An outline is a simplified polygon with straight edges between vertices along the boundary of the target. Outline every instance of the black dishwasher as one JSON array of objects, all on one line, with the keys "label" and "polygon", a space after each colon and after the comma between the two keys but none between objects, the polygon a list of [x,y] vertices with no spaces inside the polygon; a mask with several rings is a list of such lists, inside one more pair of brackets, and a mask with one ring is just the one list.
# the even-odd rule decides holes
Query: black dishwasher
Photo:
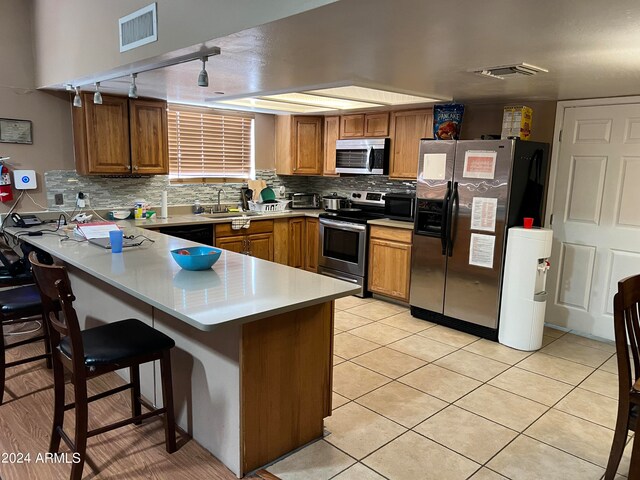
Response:
[{"label": "black dishwasher", "polygon": [[214,246],[214,228],[212,224],[208,224],[204,225],[189,225],[177,226],[163,227],[159,229],[159,232],[168,235],[188,240],[210,246]]}]

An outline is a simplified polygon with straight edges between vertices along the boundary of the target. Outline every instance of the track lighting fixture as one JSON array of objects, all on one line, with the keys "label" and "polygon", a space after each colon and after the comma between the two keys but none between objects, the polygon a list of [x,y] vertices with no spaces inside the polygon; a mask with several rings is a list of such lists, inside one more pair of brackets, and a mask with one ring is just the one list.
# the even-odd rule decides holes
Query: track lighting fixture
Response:
[{"label": "track lighting fixture", "polygon": [[202,68],[198,76],[198,86],[203,87],[208,87],[209,83],[208,74],[206,70],[206,63],[208,59],[209,58],[205,56],[201,58],[202,64]]},{"label": "track lighting fixture", "polygon": [[97,105],[101,105],[103,102],[102,96],[100,90],[100,82],[96,82],[95,84],[96,90],[94,94],[93,103]]},{"label": "track lighting fixture", "polygon": [[131,98],[138,98],[138,94],[137,90],[136,81],[137,73],[133,73],[129,76],[131,77],[131,82],[129,88],[128,96]]},{"label": "track lighting fixture", "polygon": [[82,102],[79,92],[80,94],[79,88],[77,85],[75,88],[74,86],[75,95],[73,101],[73,106],[78,108],[82,107]]}]

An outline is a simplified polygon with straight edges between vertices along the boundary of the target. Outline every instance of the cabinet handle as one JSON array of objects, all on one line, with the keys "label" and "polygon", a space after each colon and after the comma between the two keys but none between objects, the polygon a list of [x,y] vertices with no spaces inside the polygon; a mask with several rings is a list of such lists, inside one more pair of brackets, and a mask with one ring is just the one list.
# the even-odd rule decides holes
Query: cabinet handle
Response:
[{"label": "cabinet handle", "polygon": [[133,170],[136,171],[137,171],[139,167],[136,165],[137,166],[133,166]]},{"label": "cabinet handle", "polygon": [[252,255],[251,248],[251,242],[248,238],[247,241],[247,253],[250,257]]}]

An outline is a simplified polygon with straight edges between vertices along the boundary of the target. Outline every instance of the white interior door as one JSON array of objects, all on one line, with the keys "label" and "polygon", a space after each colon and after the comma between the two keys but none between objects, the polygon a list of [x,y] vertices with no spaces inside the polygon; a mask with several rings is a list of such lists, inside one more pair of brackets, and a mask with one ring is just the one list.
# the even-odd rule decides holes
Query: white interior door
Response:
[{"label": "white interior door", "polygon": [[617,282],[627,276],[640,273],[640,104],[566,108],[562,130],[553,208],[553,223],[554,239],[549,287],[550,296],[546,316],[546,322],[604,338],[613,339],[613,297],[617,290]]}]

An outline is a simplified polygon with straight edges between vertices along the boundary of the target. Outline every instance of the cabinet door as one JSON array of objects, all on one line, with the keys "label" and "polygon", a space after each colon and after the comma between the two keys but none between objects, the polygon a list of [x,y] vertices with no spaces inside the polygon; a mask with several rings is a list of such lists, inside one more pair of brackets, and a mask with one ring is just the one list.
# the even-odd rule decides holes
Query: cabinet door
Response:
[{"label": "cabinet door", "polygon": [[[103,104],[99,105],[93,104],[93,93],[83,93],[83,105],[81,109],[73,108],[74,116],[84,113],[84,125],[79,126],[74,118],[74,136],[84,137],[85,141],[84,151],[85,155],[80,152],[84,149],[76,144],[76,159],[78,172],[82,174],[125,174],[130,172],[130,152],[128,106],[128,99],[124,97],[118,97],[103,95]],[[76,131],[82,127],[82,132]]]},{"label": "cabinet door", "polygon": [[369,264],[369,275],[368,286],[370,291],[395,298],[401,300],[408,301],[409,297],[410,268],[411,256],[411,245],[401,243],[374,239],[370,239]]},{"label": "cabinet door", "polygon": [[336,116],[331,116],[329,117],[325,117],[324,122],[324,166],[323,175],[337,175],[335,170],[336,168],[336,142],[339,137],[339,131],[340,117]]},{"label": "cabinet door", "polygon": [[215,246],[222,249],[238,253],[245,253],[246,245],[246,236],[242,235],[235,236],[220,238],[216,239]]},{"label": "cabinet door", "polygon": [[249,235],[246,237],[248,241],[248,252],[251,256],[265,260],[273,261],[274,256],[273,233],[265,233],[263,234],[257,234]]},{"label": "cabinet door", "polygon": [[294,168],[293,170],[295,174],[312,175],[322,173],[324,160],[323,155],[323,139],[322,130],[324,121],[323,117],[309,116],[294,116],[293,121]]},{"label": "cabinet door", "polygon": [[169,170],[168,150],[167,107],[166,102],[159,100],[134,99],[129,101],[130,128],[131,140],[131,158],[132,174],[168,174]]},{"label": "cabinet door", "polygon": [[389,133],[389,115],[390,114],[387,112],[382,113],[365,114],[364,137],[386,137]]},{"label": "cabinet door", "polygon": [[306,244],[305,264],[304,269],[310,271],[317,272],[317,266],[319,246],[319,222],[317,219],[307,218],[305,228],[305,246]]},{"label": "cabinet door", "polygon": [[392,156],[390,162],[390,177],[416,180],[417,176],[419,147],[421,138],[432,138],[433,134],[432,130],[433,120],[432,110],[424,110],[394,112],[392,120]]},{"label": "cabinet door", "polygon": [[289,242],[288,265],[295,268],[304,268],[304,244],[305,222],[305,217],[301,218],[294,218],[289,220]]},{"label": "cabinet door", "polygon": [[363,137],[364,133],[364,128],[365,114],[353,114],[351,115],[344,115],[339,118],[341,119],[340,126],[340,138],[346,138]]}]

